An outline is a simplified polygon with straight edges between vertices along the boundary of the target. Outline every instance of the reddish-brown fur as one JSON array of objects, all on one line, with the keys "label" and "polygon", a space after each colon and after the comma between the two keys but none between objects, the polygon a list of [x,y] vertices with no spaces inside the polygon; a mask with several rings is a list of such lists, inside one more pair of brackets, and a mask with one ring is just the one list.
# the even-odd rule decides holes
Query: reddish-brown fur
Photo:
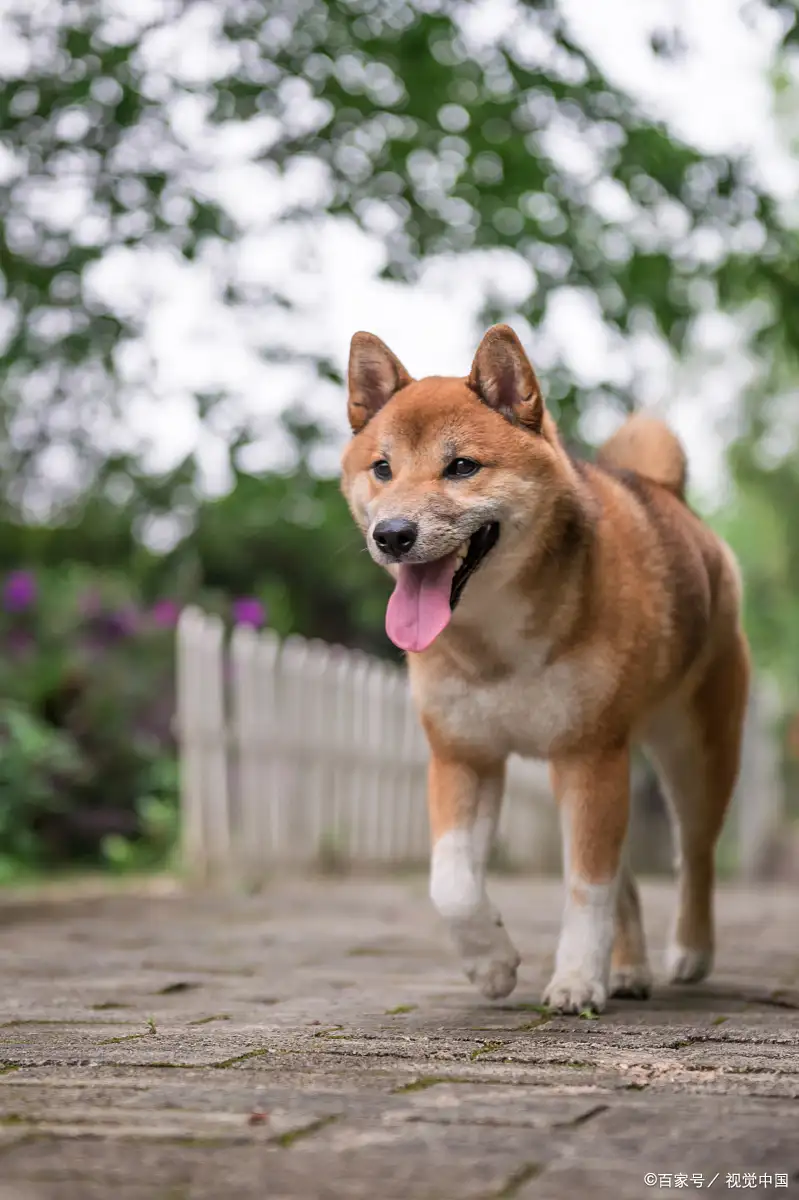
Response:
[{"label": "reddish-brown fur", "polygon": [[[733,556],[684,503],[685,458],[679,443],[661,421],[633,417],[600,452],[597,465],[576,465],[560,442],[532,369],[513,332],[500,325],[485,336],[468,379],[428,378],[416,382],[377,338],[356,334],[350,364],[350,416],[354,434],[343,458],[343,490],[366,535],[381,516],[405,516],[419,523],[419,553],[433,560],[449,553],[485,520],[499,521],[500,540],[469,580],[449,625],[425,652],[408,655],[413,691],[431,745],[430,810],[434,846],[449,831],[473,828],[483,781],[500,778],[509,752],[548,759],[567,834],[571,895],[578,921],[587,888],[613,886],[616,928],[611,987],[643,994],[648,986],[637,889],[623,858],[629,801],[629,753],[634,742],[644,745],[658,768],[675,817],[680,863],[680,896],[669,969],[674,979],[698,978],[709,969],[712,950],[713,851],[738,771],[741,734],[748,687],[748,651],[740,623],[740,588]],[[555,987],[556,1005],[570,1011],[581,998],[601,1007],[603,988],[574,985],[568,995]],[[448,461],[461,455],[483,464],[477,475],[454,483],[441,474]],[[380,483],[369,470],[375,459],[391,460],[392,480]],[[484,865],[475,849],[473,866],[479,883]],[[484,990],[501,995],[495,980]]]}]

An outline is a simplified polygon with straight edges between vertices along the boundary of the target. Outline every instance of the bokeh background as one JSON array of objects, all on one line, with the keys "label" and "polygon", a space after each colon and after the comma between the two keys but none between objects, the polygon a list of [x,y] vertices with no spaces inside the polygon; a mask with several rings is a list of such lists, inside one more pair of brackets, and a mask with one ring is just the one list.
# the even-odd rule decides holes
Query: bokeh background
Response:
[{"label": "bokeh background", "polygon": [[301,634],[391,657],[382,624],[388,584],[365,556],[337,488],[337,459],[345,437],[343,373],[351,332],[364,327],[385,338],[413,373],[466,373],[480,331],[493,320],[510,320],[527,344],[567,438],[588,453],[637,404],[665,412],[685,438],[694,468],[692,500],[738,551],[747,581],[746,620],[761,677],[778,699],[774,736],[787,795],[786,841],[799,808],[799,364],[799,27],[794,4],[751,0],[540,0],[136,0],[5,0],[0,15],[0,639],[0,881],[71,868],[143,869],[169,863],[177,828],[172,661],[176,620],[185,604],[198,604],[229,622]]}]

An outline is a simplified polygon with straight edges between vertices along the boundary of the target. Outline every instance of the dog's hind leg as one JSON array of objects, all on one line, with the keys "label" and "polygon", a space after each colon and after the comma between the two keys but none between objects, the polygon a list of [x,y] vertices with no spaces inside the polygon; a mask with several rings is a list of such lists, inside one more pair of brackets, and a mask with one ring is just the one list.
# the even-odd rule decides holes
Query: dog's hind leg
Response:
[{"label": "dog's hind leg", "polygon": [[650,995],[652,983],[651,971],[648,964],[638,887],[626,854],[622,861],[616,897],[615,932],[611,964],[610,995],[620,997],[645,998]]},{"label": "dog's hind leg", "polygon": [[489,998],[506,997],[515,987],[519,956],[504,927],[501,917],[489,902],[485,887],[486,868],[498,821],[504,786],[504,763],[476,764],[439,754],[433,751],[429,772],[429,801],[432,845],[430,892],[433,903],[446,922],[462,960],[466,976]]},{"label": "dog's hind leg", "polygon": [[691,696],[658,715],[647,734],[647,750],[658,772],[674,821],[678,879],[678,908],[667,952],[666,971],[670,982],[688,983],[701,980],[711,971],[714,946],[713,913],[714,858],[716,844],[737,778],[748,693],[749,673],[748,651],[741,636],[711,663]]}]

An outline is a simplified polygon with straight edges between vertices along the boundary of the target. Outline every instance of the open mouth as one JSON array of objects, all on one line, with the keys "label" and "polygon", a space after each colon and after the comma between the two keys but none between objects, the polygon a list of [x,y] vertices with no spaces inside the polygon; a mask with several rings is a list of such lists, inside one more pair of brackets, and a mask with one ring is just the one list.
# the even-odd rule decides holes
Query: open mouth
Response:
[{"label": "open mouth", "polygon": [[482,526],[472,535],[467,544],[459,553],[460,564],[457,568],[452,580],[450,592],[450,609],[454,611],[467,581],[497,542],[499,535],[499,522],[489,522]]},{"label": "open mouth", "polygon": [[460,549],[439,559],[421,563],[400,563],[394,591],[389,601],[386,617],[386,630],[390,639],[401,649],[412,652],[420,652],[427,648],[446,627],[468,581],[499,539],[499,523],[489,522],[479,528]]}]

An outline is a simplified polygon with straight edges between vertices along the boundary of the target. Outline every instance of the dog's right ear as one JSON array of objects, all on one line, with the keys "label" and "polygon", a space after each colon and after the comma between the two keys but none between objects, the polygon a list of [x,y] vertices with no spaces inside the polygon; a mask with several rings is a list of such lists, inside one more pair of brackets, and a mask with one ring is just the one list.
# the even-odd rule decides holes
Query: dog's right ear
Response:
[{"label": "dog's right ear", "polygon": [[375,335],[364,332],[357,332],[352,339],[350,351],[348,373],[348,417],[353,432],[359,432],[394,394],[412,382],[412,378],[391,350]]}]

